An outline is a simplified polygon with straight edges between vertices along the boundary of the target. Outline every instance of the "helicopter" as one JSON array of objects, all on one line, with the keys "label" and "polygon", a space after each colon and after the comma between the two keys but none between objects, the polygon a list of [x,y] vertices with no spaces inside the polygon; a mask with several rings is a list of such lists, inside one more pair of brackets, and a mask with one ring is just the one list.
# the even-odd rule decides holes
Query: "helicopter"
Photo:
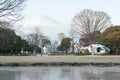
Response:
[{"label": "helicopter", "polygon": [[74,47],[74,51],[76,52],[89,53],[93,55],[98,55],[105,54],[110,52],[110,49],[107,47],[103,45],[99,44],[90,44],[90,45],[85,47],[81,45],[75,44]]}]

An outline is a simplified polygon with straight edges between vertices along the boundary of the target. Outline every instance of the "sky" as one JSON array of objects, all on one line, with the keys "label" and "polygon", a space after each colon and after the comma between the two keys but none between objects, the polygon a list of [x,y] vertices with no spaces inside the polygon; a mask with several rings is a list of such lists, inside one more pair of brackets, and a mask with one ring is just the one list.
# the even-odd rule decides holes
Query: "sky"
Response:
[{"label": "sky", "polygon": [[[31,25],[41,25],[42,27],[44,26],[43,32],[45,33],[49,31],[48,29],[52,28],[56,28],[55,29],[51,29],[50,33],[51,32],[59,32],[60,26],[62,26],[63,30],[60,31],[63,32],[67,33],[70,31],[68,31],[73,18],[76,14],[82,10],[86,9],[90,9],[96,11],[101,11],[106,12],[111,18],[111,22],[112,20],[113,25],[119,25],[120,23],[120,0],[27,0],[26,5],[26,6],[23,11],[23,14],[24,18],[22,24],[26,27],[30,26]],[[49,36],[50,36],[55,39],[55,37],[58,38],[54,35],[57,35],[57,33],[53,33],[49,34],[45,34]],[[55,26],[54,26],[50,24],[55,24]],[[53,27],[50,27],[51,26]]]}]

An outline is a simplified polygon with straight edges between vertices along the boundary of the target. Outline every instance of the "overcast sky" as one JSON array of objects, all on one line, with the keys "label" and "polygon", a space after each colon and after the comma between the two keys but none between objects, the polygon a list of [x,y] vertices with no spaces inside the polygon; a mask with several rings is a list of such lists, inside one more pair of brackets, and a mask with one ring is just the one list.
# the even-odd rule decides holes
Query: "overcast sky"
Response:
[{"label": "overcast sky", "polygon": [[[23,15],[24,17],[23,22],[24,20],[23,24],[26,24],[24,23],[25,21],[30,22],[28,21],[35,17],[46,16],[53,20],[58,21],[56,22],[62,23],[69,26],[71,23],[72,19],[76,14],[77,13],[84,9],[89,9],[97,11],[101,11],[105,12],[110,16],[111,16],[112,19],[111,20],[114,25],[116,25],[120,24],[120,0],[27,0],[25,9],[23,11]],[[32,22],[34,22],[33,20]]]}]

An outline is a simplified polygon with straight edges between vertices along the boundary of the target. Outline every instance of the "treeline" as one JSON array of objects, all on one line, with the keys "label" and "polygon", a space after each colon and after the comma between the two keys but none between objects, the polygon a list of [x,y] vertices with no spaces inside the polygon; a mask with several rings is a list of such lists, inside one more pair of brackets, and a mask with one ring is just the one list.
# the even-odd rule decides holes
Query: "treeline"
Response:
[{"label": "treeline", "polygon": [[21,37],[17,36],[13,30],[10,29],[14,27],[13,25],[18,21],[22,19],[21,11],[22,11],[25,5],[26,0],[0,0],[0,55],[4,55],[13,54],[20,52],[21,48],[23,45],[24,43],[24,46],[29,46],[27,42],[26,41],[21,39]]},{"label": "treeline", "polygon": [[4,28],[0,27],[0,55],[21,55],[21,51],[24,50],[24,53],[26,51],[33,52],[34,46],[29,44],[28,43],[26,40],[21,39],[21,37],[17,36],[14,31],[9,28]]},{"label": "treeline", "polygon": [[[89,46],[87,45],[94,43],[92,44],[96,43],[104,45],[108,47],[109,49],[110,47],[110,51],[109,55],[120,55],[120,26],[112,26],[108,28],[104,31],[102,32],[97,31],[93,33],[91,33],[91,41],[93,38],[93,41],[95,41],[90,43],[90,38],[87,36],[86,38],[85,36],[79,39],[79,44],[81,44],[85,46]],[[63,54],[64,52],[64,50],[67,55],[68,53],[68,52],[71,46],[73,42],[73,39],[72,39],[68,37],[64,38],[63,38],[60,44],[57,48],[58,51],[62,51]],[[75,44],[74,42],[73,46]],[[74,53],[74,52],[75,51],[71,52]],[[74,46],[73,49],[74,51]],[[72,40],[72,43],[71,42]]]},{"label": "treeline", "polygon": [[[116,25],[118,26],[111,26],[104,31],[102,32],[98,31],[91,33],[91,39],[93,39],[93,42],[91,42],[92,43],[95,43],[102,44],[108,47],[109,49],[110,47],[110,55],[120,55],[120,26]],[[90,42],[90,41],[89,37],[83,37],[85,38],[81,38],[80,41],[80,42],[85,44],[86,45],[90,44]]]},{"label": "treeline", "polygon": [[110,55],[111,54],[119,54],[120,56],[120,26],[113,26],[111,21],[111,17],[106,13],[101,11],[96,11],[89,9],[85,9],[79,12],[73,17],[70,30],[70,36],[72,40],[72,44],[73,46],[76,42],[75,43],[75,38],[79,39],[79,44],[83,45],[84,46],[88,46],[90,44],[97,43],[105,45],[111,49]]},{"label": "treeline", "polygon": [[112,26],[108,28],[101,34],[101,36],[98,41],[100,42],[104,42],[101,44],[103,44],[110,48],[111,50],[110,54],[115,55],[120,55],[120,26]]}]

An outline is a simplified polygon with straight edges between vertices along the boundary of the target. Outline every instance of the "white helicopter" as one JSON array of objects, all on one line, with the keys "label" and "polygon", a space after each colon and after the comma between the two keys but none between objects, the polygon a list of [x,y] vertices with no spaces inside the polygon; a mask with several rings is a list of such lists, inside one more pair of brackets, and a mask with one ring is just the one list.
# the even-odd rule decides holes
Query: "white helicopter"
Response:
[{"label": "white helicopter", "polygon": [[84,47],[80,45],[77,44],[75,45],[74,46],[75,53],[76,52],[89,53],[93,55],[97,55],[109,53],[110,51],[111,50],[107,47],[103,45],[99,44],[90,44],[89,46],[85,47]]}]

